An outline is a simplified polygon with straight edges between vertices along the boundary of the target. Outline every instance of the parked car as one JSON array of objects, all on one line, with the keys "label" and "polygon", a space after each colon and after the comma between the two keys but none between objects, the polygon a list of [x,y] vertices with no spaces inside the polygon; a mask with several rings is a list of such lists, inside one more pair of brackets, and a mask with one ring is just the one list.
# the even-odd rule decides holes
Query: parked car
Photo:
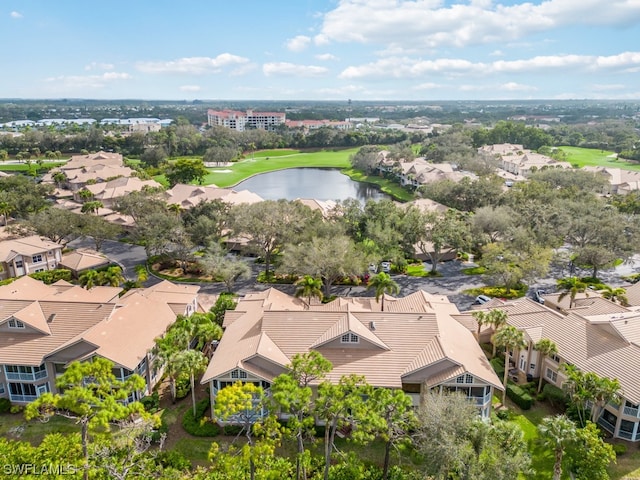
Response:
[{"label": "parked car", "polygon": [[381,271],[387,273],[389,273],[391,270],[391,262],[387,261],[383,261],[380,265],[381,265]]},{"label": "parked car", "polygon": [[474,305],[481,305],[486,303],[490,301],[491,299],[492,298],[485,295],[478,295],[475,300],[474,303]]},{"label": "parked car", "polygon": [[369,272],[374,274],[377,273],[378,267],[375,263],[370,263],[368,269]]},{"label": "parked car", "polygon": [[547,293],[543,290],[535,290],[534,293],[534,300],[541,304],[544,304],[545,302],[544,298],[541,296]]}]

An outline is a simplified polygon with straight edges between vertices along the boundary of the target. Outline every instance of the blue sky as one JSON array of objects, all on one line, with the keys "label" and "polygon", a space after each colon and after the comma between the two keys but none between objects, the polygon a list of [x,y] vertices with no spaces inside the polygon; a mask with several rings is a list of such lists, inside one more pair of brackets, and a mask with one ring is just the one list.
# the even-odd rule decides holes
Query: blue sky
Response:
[{"label": "blue sky", "polygon": [[428,100],[573,99],[640,99],[640,0],[555,0],[523,2],[515,0],[472,0],[459,2],[443,0],[255,0],[222,1],[112,0],[105,2],[66,0],[1,0],[0,5],[0,98],[192,99],[281,100]]}]

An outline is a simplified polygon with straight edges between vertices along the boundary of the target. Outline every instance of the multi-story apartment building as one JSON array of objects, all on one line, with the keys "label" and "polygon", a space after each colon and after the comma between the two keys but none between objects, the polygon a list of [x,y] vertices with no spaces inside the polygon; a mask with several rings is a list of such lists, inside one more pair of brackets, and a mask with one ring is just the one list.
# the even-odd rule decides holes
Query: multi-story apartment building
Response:
[{"label": "multi-story apartment building", "polygon": [[279,112],[254,112],[252,109],[245,112],[230,110],[225,110],[219,111],[210,109],[207,113],[208,121],[208,126],[220,126],[239,131],[250,129],[274,130],[280,125],[284,125],[286,120],[286,114]]},{"label": "multi-story apartment building", "polygon": [[56,269],[62,257],[62,245],[43,239],[35,234],[32,236],[0,242],[0,280],[15,277],[19,277],[33,273]]},{"label": "multi-story apartment building", "polygon": [[367,382],[375,387],[401,389],[411,397],[415,406],[420,406],[423,395],[430,391],[457,391],[474,403],[482,417],[489,418],[493,391],[503,389],[500,382],[473,335],[450,317],[459,310],[445,298],[420,291],[403,298],[385,297],[384,312],[374,298],[339,298],[327,304],[312,304],[308,307],[300,300],[273,289],[264,292],[246,295],[238,304],[235,310],[227,312],[224,323],[225,332],[201,381],[210,386],[212,403],[219,390],[239,381],[253,382],[268,391],[274,378],[285,371],[294,355],[315,350],[332,362],[333,370],[326,376],[329,381],[337,382],[341,376],[353,373],[365,376]]},{"label": "multi-story apartment building", "polygon": [[[640,369],[640,313],[598,296],[582,298],[571,307],[560,308],[559,294],[544,296],[544,306],[527,298],[504,302],[495,299],[479,308],[484,309],[498,308],[508,313],[507,322],[523,332],[527,344],[525,348],[510,352],[511,374],[516,378],[538,378],[542,375],[546,382],[561,388],[567,379],[561,365],[570,363],[584,372],[593,372],[602,377],[617,378],[621,386],[621,401],[608,403],[599,414],[597,423],[615,437],[636,442],[640,441],[640,377],[636,374]],[[549,339],[557,345],[558,354],[543,359],[535,349],[535,344],[542,339]],[[453,316],[471,331],[476,331],[477,325],[471,312]],[[493,332],[491,327],[485,326],[481,331],[481,340],[489,340]]]},{"label": "multi-story apartment building", "polygon": [[130,290],[120,298],[123,289],[115,287],[95,287],[89,290],[60,281],[52,285],[46,285],[29,277],[23,277],[8,285],[0,287],[0,397],[9,398],[11,402],[21,404],[31,402],[46,392],[56,392],[56,378],[63,373],[69,363],[75,361],[89,361],[94,357],[103,357],[114,363],[114,373],[122,380],[136,372],[146,380],[145,390],[135,394],[133,400],[149,394],[163,373],[154,368],[152,351],[155,338],[162,336],[179,314],[188,315],[196,311],[198,286],[179,286],[165,281],[148,288]]}]

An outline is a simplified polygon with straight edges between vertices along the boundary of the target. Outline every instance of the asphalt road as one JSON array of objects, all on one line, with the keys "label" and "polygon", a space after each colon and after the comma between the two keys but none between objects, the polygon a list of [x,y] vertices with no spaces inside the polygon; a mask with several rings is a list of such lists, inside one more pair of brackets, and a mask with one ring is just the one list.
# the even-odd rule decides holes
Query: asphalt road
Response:
[{"label": "asphalt road", "polygon": [[[484,285],[483,278],[479,276],[469,276],[462,273],[462,269],[476,265],[457,261],[451,261],[439,264],[438,269],[443,277],[411,277],[404,275],[393,275],[393,278],[401,288],[400,295],[405,296],[420,290],[435,294],[445,295],[462,311],[471,307],[474,297],[462,292]],[[115,241],[105,241],[101,252],[123,267],[125,277],[132,280],[136,278],[135,266],[146,263],[146,253],[143,247]],[[273,286],[289,294],[293,294],[296,288],[292,285],[270,285],[256,282],[257,273],[265,267],[254,263],[254,259],[248,258],[253,273],[250,279],[237,282],[233,290],[241,295],[251,292],[262,291]],[[628,262],[617,267],[600,272],[599,277],[609,285],[619,286],[625,283],[622,277],[640,271],[640,255],[636,255]],[[556,291],[556,279],[569,275],[568,266],[552,268],[547,278],[540,279],[531,285],[530,292],[540,288],[550,292]],[[374,292],[362,286],[352,287],[336,285],[332,289],[332,294],[340,296],[373,296]],[[200,285],[202,293],[217,294],[225,291],[225,286],[220,283]],[[72,241],[69,245],[74,248],[84,247],[93,248],[93,242],[86,238]],[[151,275],[146,283],[147,286],[157,283],[161,280]],[[576,276],[590,276],[590,271],[577,269]],[[425,264],[428,270],[430,264]]]}]

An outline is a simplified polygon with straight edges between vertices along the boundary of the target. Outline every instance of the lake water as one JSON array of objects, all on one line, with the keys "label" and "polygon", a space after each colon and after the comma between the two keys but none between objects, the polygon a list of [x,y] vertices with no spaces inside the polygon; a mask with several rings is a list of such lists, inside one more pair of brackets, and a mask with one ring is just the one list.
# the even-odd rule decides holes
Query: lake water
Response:
[{"label": "lake water", "polygon": [[259,195],[263,198],[269,200],[285,199],[292,200],[299,198],[310,198],[320,200],[344,200],[350,198],[354,198],[362,202],[371,199],[377,200],[390,197],[373,186],[369,184],[354,181],[336,169],[312,168],[293,168],[256,175],[236,185],[232,189],[239,190],[246,189]]}]

